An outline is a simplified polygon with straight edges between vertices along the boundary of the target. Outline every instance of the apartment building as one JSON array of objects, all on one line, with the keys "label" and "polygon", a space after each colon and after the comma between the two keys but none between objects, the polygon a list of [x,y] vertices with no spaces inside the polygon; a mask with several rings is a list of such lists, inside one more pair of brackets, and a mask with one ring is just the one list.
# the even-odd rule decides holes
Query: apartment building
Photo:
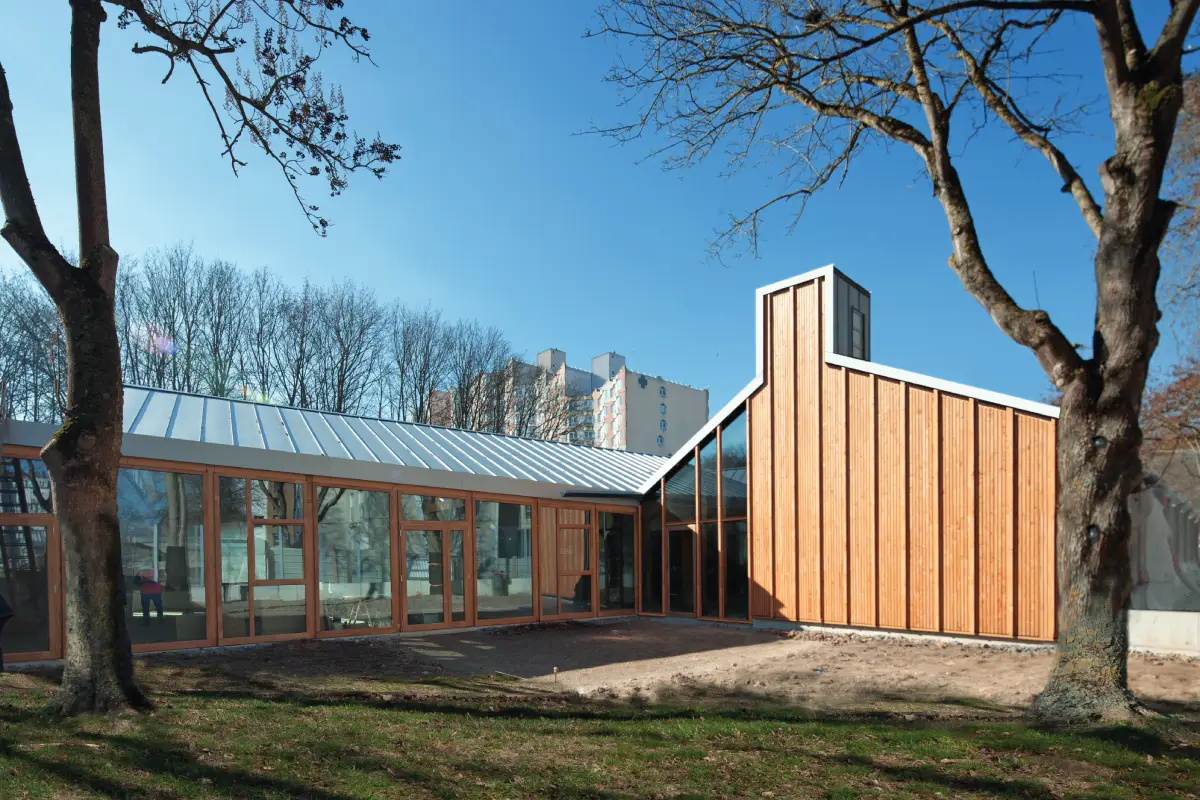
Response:
[{"label": "apartment building", "polygon": [[628,370],[622,357],[612,354],[605,354],[620,360],[620,365],[611,364],[611,377],[594,391],[594,443],[601,447],[670,456],[683,446],[709,418],[709,391]]}]

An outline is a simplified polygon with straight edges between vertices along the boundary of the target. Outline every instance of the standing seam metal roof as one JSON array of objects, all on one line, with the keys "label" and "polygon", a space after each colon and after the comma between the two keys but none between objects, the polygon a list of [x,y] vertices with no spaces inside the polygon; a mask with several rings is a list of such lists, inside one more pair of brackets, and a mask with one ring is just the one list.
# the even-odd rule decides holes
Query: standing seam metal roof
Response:
[{"label": "standing seam metal roof", "polygon": [[125,386],[124,433],[187,442],[222,445],[281,453],[348,459],[356,461],[582,487],[596,491],[633,492],[667,461],[661,457],[559,442],[532,439],[265,404],[252,401],[204,396],[137,386]]}]

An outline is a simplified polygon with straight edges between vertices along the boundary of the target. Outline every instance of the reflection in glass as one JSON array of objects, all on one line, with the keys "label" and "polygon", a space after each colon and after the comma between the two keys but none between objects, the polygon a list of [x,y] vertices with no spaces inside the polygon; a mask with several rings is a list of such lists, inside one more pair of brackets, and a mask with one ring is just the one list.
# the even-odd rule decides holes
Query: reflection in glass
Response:
[{"label": "reflection in glass", "polygon": [[255,580],[304,580],[303,540],[303,526],[279,525],[255,525],[254,530],[254,546]]},{"label": "reflection in glass", "polygon": [[250,636],[249,595],[249,555],[245,480],[221,477],[218,482],[218,496],[220,524],[222,637],[227,638],[237,638]]},{"label": "reflection in glass", "polygon": [[542,600],[542,616],[558,615],[557,572],[557,548],[554,518],[554,510],[550,509],[547,515],[545,507],[541,516],[542,526],[539,532],[538,541],[539,552],[540,592]]},{"label": "reflection in glass", "polygon": [[257,479],[251,481],[251,509],[253,517],[261,519],[303,520],[303,488],[301,484]]},{"label": "reflection in glass", "polygon": [[701,617],[718,617],[720,613],[720,572],[718,530],[717,522],[701,523],[700,532],[701,560]]},{"label": "reflection in glass", "polygon": [[44,652],[50,649],[49,586],[47,568],[47,530],[43,527],[21,525],[17,526],[0,526],[0,544],[4,558],[0,560],[0,593],[13,611],[11,618],[0,619],[0,651],[11,654]]},{"label": "reflection in glass", "polygon": [[717,460],[717,446],[715,437],[711,437],[701,448],[699,476],[700,494],[699,500],[701,520],[715,520],[717,516],[718,499]]},{"label": "reflection in glass", "polygon": [[253,591],[255,626],[254,635],[258,637],[302,633],[307,631],[305,585],[255,585]]},{"label": "reflection in glass", "polygon": [[641,505],[642,523],[642,588],[641,601],[642,611],[649,613],[661,613],[663,609],[662,601],[663,583],[662,539],[662,523],[659,490],[654,490]]},{"label": "reflection in glass", "polygon": [[442,531],[413,531],[404,531],[405,553],[406,614],[408,625],[440,624],[444,622],[444,600]]},{"label": "reflection in glass", "polygon": [[666,479],[665,483],[666,491],[666,517],[668,522],[691,521],[695,519],[695,502],[696,498],[695,489],[695,460],[694,456],[678,470]]},{"label": "reflection in glass", "polygon": [[592,609],[591,593],[592,583],[592,575],[587,575],[560,576],[558,584],[561,609],[559,613],[565,614],[589,613]]},{"label": "reflection in glass", "polygon": [[[144,644],[204,640],[207,636],[203,504],[203,477],[198,475],[121,468],[118,474],[118,508],[121,538],[121,557],[127,624],[132,644]],[[244,543],[245,531],[244,523],[239,529]]]},{"label": "reflection in glass", "polygon": [[460,530],[451,530],[449,534],[449,553],[451,617],[451,622],[461,622],[466,620],[465,607],[465,594],[466,578],[464,544],[464,532]]},{"label": "reflection in glass", "polygon": [[478,620],[494,620],[533,617],[532,558],[532,509],[531,505],[477,501],[475,509],[476,535],[476,582],[477,614]]},{"label": "reflection in glass", "polygon": [[0,513],[32,514],[53,513],[51,496],[50,477],[44,463],[39,460],[5,457],[0,460]]},{"label": "reflection in glass", "polygon": [[721,457],[723,517],[730,518],[747,516],[747,474],[746,417],[744,413],[722,427]]},{"label": "reflection in glass", "polygon": [[559,565],[559,573],[565,573],[582,572],[589,571],[591,567],[590,558],[590,531],[586,528],[566,528],[560,527],[558,531]]},{"label": "reflection in glass", "polygon": [[635,528],[633,515],[605,512],[599,514],[600,531],[599,538],[599,575],[600,597],[599,605],[601,610],[635,609]]},{"label": "reflection in glass", "polygon": [[401,495],[402,519],[413,521],[466,521],[466,501],[461,498],[452,498],[417,495]]},{"label": "reflection in glass", "polygon": [[745,620],[749,619],[749,579],[747,533],[747,524],[744,520],[723,523],[724,534],[725,584],[725,596],[724,617],[730,619]]},{"label": "reflection in glass", "polygon": [[384,628],[392,626],[390,509],[388,493],[338,488],[316,487],[317,498],[320,622],[321,630],[348,630],[364,628]]},{"label": "reflection in glass", "polygon": [[669,612],[689,615],[695,613],[695,534],[689,527],[668,529],[668,574]]}]

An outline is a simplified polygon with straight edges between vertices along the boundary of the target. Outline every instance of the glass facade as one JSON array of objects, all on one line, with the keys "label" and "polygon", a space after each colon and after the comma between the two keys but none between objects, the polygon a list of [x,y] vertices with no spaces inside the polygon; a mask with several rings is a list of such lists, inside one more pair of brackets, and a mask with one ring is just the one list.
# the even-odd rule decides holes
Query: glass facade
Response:
[{"label": "glass facade", "polygon": [[408,521],[466,521],[466,501],[461,498],[450,498],[420,495],[407,495],[402,495],[401,505],[402,509],[402,519]]},{"label": "glass facade", "polygon": [[302,520],[304,515],[303,502],[303,486],[299,484],[265,480],[251,480],[251,513],[255,519]]},{"label": "glass facade", "polygon": [[0,619],[0,650],[8,654],[42,653],[50,649],[50,603],[48,566],[47,531],[45,527],[26,525],[2,525],[0,529],[0,542],[6,557],[0,561],[0,593],[13,611],[8,620]]},{"label": "glass facade", "polygon": [[203,479],[201,475],[121,468],[118,474],[118,511],[120,526],[122,577],[128,630],[132,644],[144,644],[199,641],[207,639],[207,608],[203,508]]},{"label": "glass facade", "polygon": [[681,468],[665,479],[665,504],[666,518],[668,522],[686,522],[695,520],[696,513],[695,506],[696,496],[695,479],[696,475],[695,464],[694,456],[686,462]]},{"label": "glass facade", "polygon": [[533,538],[532,505],[477,500],[475,504],[475,555],[477,616],[480,621],[533,617]]},{"label": "glass facade", "polygon": [[387,628],[393,625],[392,595],[390,495],[386,492],[370,491],[317,486],[316,492],[319,579],[320,629],[325,631]]},{"label": "glass facade", "polygon": [[701,520],[713,520],[717,519],[718,503],[718,469],[717,446],[716,438],[712,437],[700,448],[699,475],[699,503]]},{"label": "glass facade", "polygon": [[747,513],[747,450],[746,417],[743,412],[723,426],[721,436],[722,517],[727,518],[745,517]]},{"label": "glass facade", "polygon": [[747,529],[746,519],[723,523],[723,554],[725,570],[724,618],[743,621],[749,620],[750,598]]},{"label": "glass facade", "polygon": [[700,527],[701,572],[700,581],[701,609],[699,614],[704,617],[720,617],[720,592],[721,588],[720,571],[720,556],[718,536],[718,524],[714,522],[704,522]]},{"label": "glass facade", "polygon": [[634,609],[636,604],[635,573],[635,553],[636,549],[634,516],[630,514],[600,512],[599,517],[599,576],[600,597],[599,604],[600,610]]},{"label": "glass facade", "polygon": [[404,533],[405,557],[406,617],[408,625],[426,625],[441,624],[445,622],[444,552],[442,531],[419,531],[409,530]]},{"label": "glass facade", "polygon": [[9,457],[5,457],[0,460],[0,513],[25,514],[46,514],[53,513],[49,472],[42,461],[37,460]]},{"label": "glass facade", "polygon": [[645,613],[663,613],[663,568],[662,513],[659,490],[654,490],[641,505],[642,552],[641,569],[641,610]]}]

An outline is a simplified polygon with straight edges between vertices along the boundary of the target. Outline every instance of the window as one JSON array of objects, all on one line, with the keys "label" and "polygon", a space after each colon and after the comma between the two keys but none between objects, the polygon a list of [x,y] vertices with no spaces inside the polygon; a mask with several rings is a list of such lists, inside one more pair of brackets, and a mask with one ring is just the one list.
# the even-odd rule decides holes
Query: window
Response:
[{"label": "window", "polygon": [[660,448],[664,445],[664,441],[665,441],[663,436],[659,435],[657,438],[657,444]]},{"label": "window", "polygon": [[402,519],[410,521],[464,521],[466,517],[466,499],[411,495],[402,495]]},{"label": "window", "polygon": [[0,513],[31,514],[53,513],[48,469],[41,461],[9,457],[0,459]]},{"label": "window", "polygon": [[131,641],[136,644],[195,641],[207,639],[203,511],[202,506],[203,478],[199,475],[127,469],[118,471],[118,511],[121,535],[121,577],[124,585],[127,625]]},{"label": "window", "polygon": [[724,617],[728,619],[749,620],[749,584],[747,530],[747,522],[743,519],[722,523],[724,539],[723,552],[725,567]]},{"label": "window", "polygon": [[864,336],[865,320],[863,313],[856,309],[851,309],[851,357],[864,360],[865,356],[864,344],[865,340]]},{"label": "window", "polygon": [[632,514],[601,512],[599,516],[599,566],[600,610],[635,609],[635,552],[634,519]]},{"label": "window", "polygon": [[501,620],[533,617],[532,552],[532,509],[530,505],[476,500],[475,515],[476,526],[477,616],[479,620]]},{"label": "window", "polygon": [[[707,442],[702,445],[700,452],[699,472],[700,496],[700,520],[715,520],[717,516],[718,499],[717,494],[717,445],[715,436],[709,438]],[[715,542],[716,533],[714,528],[713,537]]]},{"label": "window", "polygon": [[747,477],[746,466],[746,418],[744,414],[740,414],[722,427],[721,450],[722,494],[722,515],[726,518],[744,517],[747,513],[746,496]]},{"label": "window", "polygon": [[660,403],[660,413],[665,415],[667,412],[665,403]]},{"label": "window", "polygon": [[641,578],[642,584],[641,611],[645,613],[663,613],[663,566],[662,519],[659,489],[654,489],[641,504],[642,526],[642,569]]},{"label": "window", "polygon": [[660,430],[665,431],[667,428],[667,423],[665,419],[664,420],[660,420]]},{"label": "window", "polygon": [[316,490],[319,575],[320,629],[325,631],[392,627],[392,578],[389,493],[318,486]]},{"label": "window", "polygon": [[660,397],[666,397],[666,390],[665,386],[659,388],[659,393]]},{"label": "window", "polygon": [[666,495],[665,500],[667,522],[687,522],[695,520],[695,457],[686,462],[679,470],[666,478]]}]

